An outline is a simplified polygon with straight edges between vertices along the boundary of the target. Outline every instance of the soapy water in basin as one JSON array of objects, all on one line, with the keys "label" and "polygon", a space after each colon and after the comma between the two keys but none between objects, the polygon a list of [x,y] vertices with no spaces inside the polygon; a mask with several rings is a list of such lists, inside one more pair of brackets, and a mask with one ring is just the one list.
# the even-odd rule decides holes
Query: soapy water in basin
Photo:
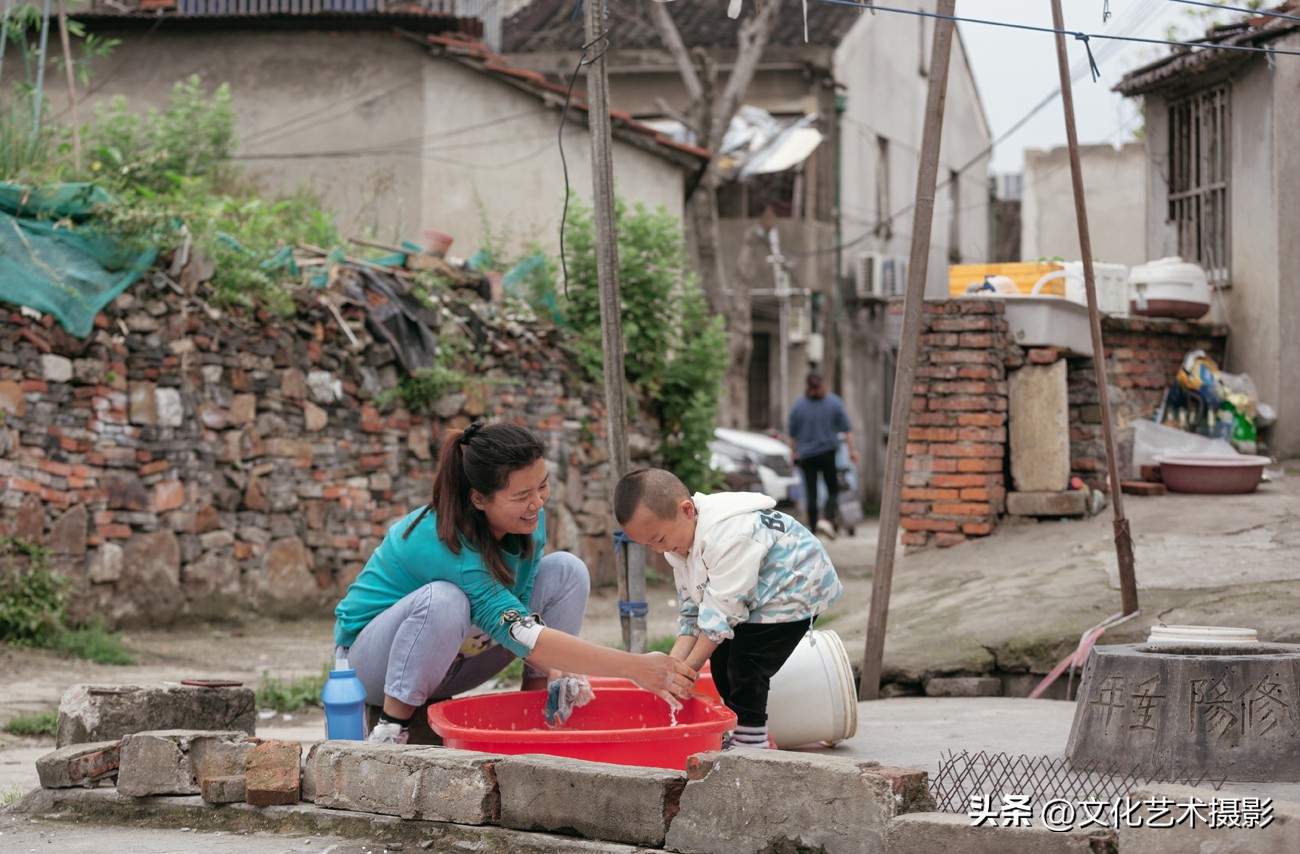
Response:
[{"label": "soapy water in basin", "polygon": [[688,756],[704,751],[720,749],[723,733],[735,728],[736,716],[722,705],[695,696],[682,701],[682,709],[675,711],[658,695],[636,688],[594,686],[594,700],[576,709],[562,727],[548,728],[543,717],[546,691],[514,691],[470,696],[437,704],[429,708],[429,726],[442,737],[447,747],[508,755],[534,753],[637,766],[684,769]]}]

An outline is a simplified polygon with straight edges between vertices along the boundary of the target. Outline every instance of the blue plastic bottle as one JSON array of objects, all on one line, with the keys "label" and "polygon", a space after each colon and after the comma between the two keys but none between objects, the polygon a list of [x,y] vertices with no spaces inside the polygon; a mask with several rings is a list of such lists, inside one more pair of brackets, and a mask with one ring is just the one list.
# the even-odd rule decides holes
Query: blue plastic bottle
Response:
[{"label": "blue plastic bottle", "polygon": [[365,689],[354,670],[349,667],[346,659],[338,659],[323,688],[322,697],[326,718],[326,738],[333,740],[362,740],[366,739]]}]

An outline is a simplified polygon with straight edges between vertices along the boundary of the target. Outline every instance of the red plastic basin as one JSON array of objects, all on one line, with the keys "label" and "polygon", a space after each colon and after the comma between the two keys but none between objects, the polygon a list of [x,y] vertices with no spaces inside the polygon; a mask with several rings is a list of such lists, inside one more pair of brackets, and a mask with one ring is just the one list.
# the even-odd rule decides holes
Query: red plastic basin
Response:
[{"label": "red plastic basin", "polygon": [[685,770],[687,758],[695,753],[720,749],[723,733],[736,727],[736,716],[722,705],[697,698],[686,699],[676,714],[676,726],[671,726],[670,707],[658,696],[637,688],[597,688],[592,702],[575,709],[564,726],[553,729],[546,727],[543,711],[547,695],[546,691],[508,692],[470,696],[435,704],[429,708],[429,724],[449,748],[513,755],[535,753],[617,764]]}]

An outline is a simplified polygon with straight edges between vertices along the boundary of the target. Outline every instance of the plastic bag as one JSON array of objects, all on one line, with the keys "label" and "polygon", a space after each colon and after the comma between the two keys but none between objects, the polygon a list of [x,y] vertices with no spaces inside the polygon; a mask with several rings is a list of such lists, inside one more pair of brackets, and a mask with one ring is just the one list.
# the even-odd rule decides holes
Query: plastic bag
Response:
[{"label": "plastic bag", "polygon": [[1169,454],[1208,455],[1237,455],[1236,449],[1227,441],[1207,437],[1177,429],[1164,426],[1153,421],[1139,420],[1134,423],[1133,448],[1131,474],[1132,478],[1139,478],[1141,466],[1155,464],[1157,456]]}]

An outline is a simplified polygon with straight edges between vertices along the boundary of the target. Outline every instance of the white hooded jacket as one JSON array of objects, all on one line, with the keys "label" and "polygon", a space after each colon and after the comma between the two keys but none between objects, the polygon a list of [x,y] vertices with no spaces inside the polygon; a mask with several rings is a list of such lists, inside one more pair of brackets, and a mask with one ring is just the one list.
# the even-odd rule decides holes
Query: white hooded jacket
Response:
[{"label": "white hooded jacket", "polygon": [[698,512],[693,546],[685,559],[669,552],[664,556],[673,568],[679,599],[679,634],[704,634],[717,643],[733,636],[733,626],[743,622],[768,623],[789,622],[816,617],[839,597],[842,587],[823,545],[808,529],[786,514],[775,510],[775,499],[756,493],[721,493],[710,495],[696,493],[692,498]]}]

